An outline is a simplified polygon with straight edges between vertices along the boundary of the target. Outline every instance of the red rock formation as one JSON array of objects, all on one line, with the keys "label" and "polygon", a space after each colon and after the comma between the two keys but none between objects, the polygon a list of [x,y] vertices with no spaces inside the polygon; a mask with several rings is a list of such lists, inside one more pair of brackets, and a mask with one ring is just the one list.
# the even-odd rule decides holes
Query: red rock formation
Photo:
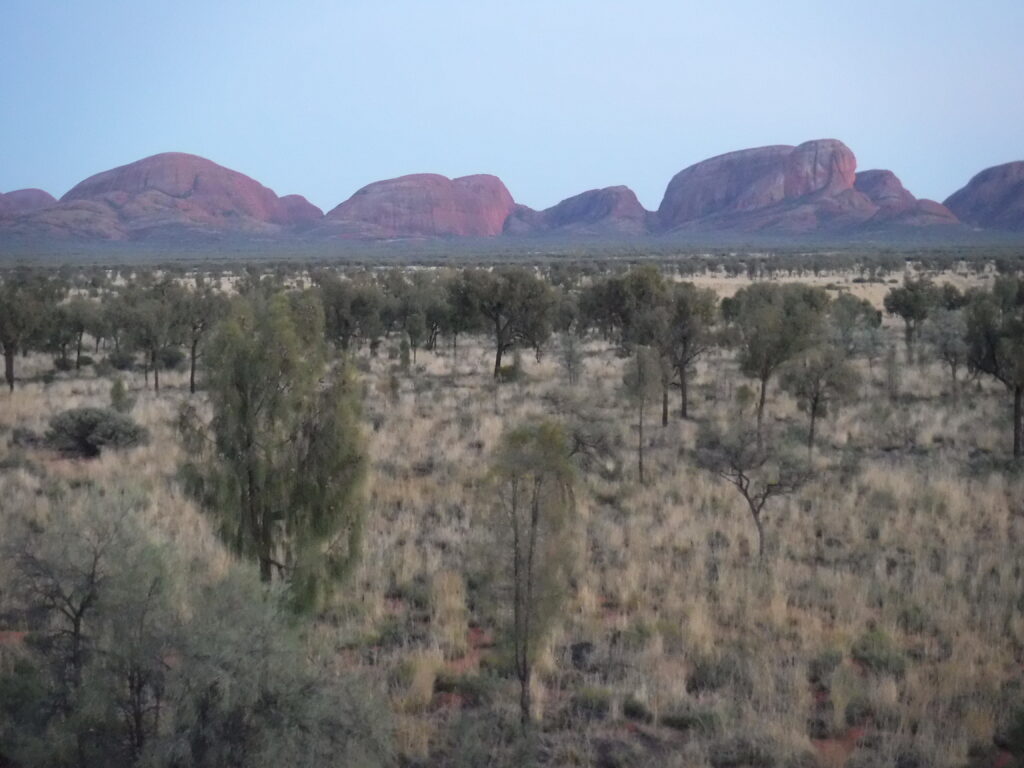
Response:
[{"label": "red rock formation", "polygon": [[209,234],[234,233],[275,234],[285,229],[310,225],[322,216],[320,211],[299,196],[279,198],[270,190],[249,177],[197,156],[180,153],[163,153],[94,175],[75,186],[55,205],[16,219],[10,229],[20,233],[92,238],[119,239],[144,237],[156,233],[177,234],[183,232]]},{"label": "red rock formation", "polygon": [[978,226],[1019,231],[1024,231],[1024,161],[1017,161],[986,169],[972,178],[966,186],[956,192],[945,201],[945,205],[962,221]]},{"label": "red rock formation", "polygon": [[30,188],[13,191],[5,194],[0,193],[0,216],[15,216],[34,212],[34,211],[49,207],[57,203],[53,196],[41,189]]},{"label": "red rock formation", "polygon": [[663,229],[698,228],[805,232],[823,228],[849,227],[869,219],[878,208],[864,195],[853,189],[856,167],[855,155],[841,142],[825,138],[796,146],[772,146],[733,152],[703,161],[680,172],[670,182],[658,212],[658,222]]},{"label": "red rock formation", "polygon": [[536,234],[554,232],[589,235],[629,234],[633,235],[646,233],[649,214],[642,206],[633,191],[624,185],[591,190],[569,198],[541,212],[519,205],[505,223],[505,232],[511,234]]},{"label": "red rock formation", "polygon": [[338,236],[384,238],[455,236],[487,237],[501,234],[505,222],[515,205],[510,194],[498,177],[487,175],[475,175],[452,179],[436,174],[415,174],[369,184],[327,214],[324,232]]},{"label": "red rock formation", "polygon": [[857,173],[854,188],[869,198],[879,209],[868,224],[898,224],[906,226],[926,226],[957,223],[957,217],[946,207],[934,201],[915,198],[903,185],[893,172],[888,170],[871,170]]}]

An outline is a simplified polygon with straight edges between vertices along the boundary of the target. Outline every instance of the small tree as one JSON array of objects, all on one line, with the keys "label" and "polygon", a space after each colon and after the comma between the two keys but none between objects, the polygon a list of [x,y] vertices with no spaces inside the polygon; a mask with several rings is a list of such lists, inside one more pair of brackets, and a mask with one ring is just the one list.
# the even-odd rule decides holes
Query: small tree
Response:
[{"label": "small tree", "polygon": [[913,347],[918,335],[919,328],[939,301],[939,294],[932,282],[924,277],[916,279],[906,277],[902,286],[891,289],[884,299],[885,310],[891,314],[899,316],[905,322],[905,339],[907,362],[913,362]]},{"label": "small tree", "polygon": [[746,375],[757,379],[760,384],[757,408],[757,436],[762,434],[763,419],[769,381],[782,366],[815,344],[821,337],[825,312],[829,301],[826,293],[819,289],[797,284],[759,283],[742,289],[732,298],[723,302],[723,312],[733,324],[739,348],[738,355],[741,371]]},{"label": "small tree", "polygon": [[322,311],[313,294],[240,297],[212,339],[205,361],[213,419],[208,426],[200,422],[194,409],[184,411],[182,425],[191,459],[185,468],[189,486],[215,518],[221,537],[236,553],[257,561],[262,579],[269,583],[275,574],[287,581],[299,607],[317,605],[330,585],[347,574],[357,558],[364,516],[360,496],[366,461],[359,425],[355,383],[346,367],[326,371]]},{"label": "small tree", "polygon": [[810,350],[793,362],[783,371],[781,386],[797,399],[798,407],[809,416],[807,447],[809,457],[813,452],[816,424],[818,418],[837,408],[844,401],[855,396],[859,383],[859,375],[839,350],[831,346],[820,346]]},{"label": "small tree", "polygon": [[714,325],[718,299],[712,290],[698,288],[690,283],[681,283],[671,287],[667,332],[662,344],[666,356],[677,377],[680,394],[680,418],[688,418],[689,373],[695,362],[715,344]]},{"label": "small tree", "polygon": [[712,427],[704,427],[699,434],[696,458],[698,466],[719,476],[734,486],[746,503],[757,532],[759,559],[763,559],[765,551],[764,509],[770,499],[794,493],[810,478],[809,470],[793,459],[788,451],[782,450],[771,452],[765,448],[766,441],[758,441],[756,433],[736,426],[723,432]]},{"label": "small tree", "polygon": [[630,400],[636,405],[638,430],[637,455],[638,473],[640,484],[645,483],[644,458],[644,429],[645,411],[647,404],[661,392],[663,377],[662,361],[652,348],[638,345],[631,359],[626,362],[623,381],[625,391]]},{"label": "small tree", "polygon": [[39,333],[43,325],[48,305],[52,308],[55,299],[47,288],[45,282],[15,275],[5,277],[0,287],[0,346],[4,359],[4,374],[9,390],[13,392],[15,385],[15,358],[18,353],[26,351],[32,341]]},{"label": "small tree", "polygon": [[462,289],[457,294],[470,304],[470,313],[482,317],[492,330],[495,347],[494,379],[500,376],[503,355],[513,349],[524,346],[532,348],[538,353],[550,335],[556,296],[548,284],[523,268],[505,268],[490,272],[478,269],[464,272]]},{"label": "small tree", "polygon": [[177,322],[184,333],[184,339],[189,351],[189,393],[194,394],[196,390],[196,376],[198,359],[201,353],[202,343],[216,322],[223,316],[227,309],[227,302],[224,296],[217,293],[207,284],[199,280],[193,290],[182,291],[178,296],[178,304],[176,308]]},{"label": "small tree", "polygon": [[501,537],[505,582],[511,593],[512,620],[511,631],[515,670],[520,686],[520,720],[525,730],[531,718],[531,685],[534,663],[562,603],[567,587],[566,547],[574,508],[573,484],[574,478],[566,436],[560,426],[549,421],[508,431],[503,435],[494,457],[491,474],[495,490],[494,531]]},{"label": "small tree", "polygon": [[980,293],[973,296],[966,309],[968,364],[972,370],[985,373],[999,381],[1012,393],[1013,401],[1012,429],[1013,433],[1013,457],[1020,458],[1024,453],[1024,281],[1017,277],[1002,277],[997,279],[990,293]]},{"label": "small tree", "polygon": [[968,363],[967,324],[962,311],[940,307],[933,312],[926,322],[922,332],[924,339],[940,362],[946,365],[949,370],[951,393],[954,403],[958,402],[959,390],[958,372]]}]

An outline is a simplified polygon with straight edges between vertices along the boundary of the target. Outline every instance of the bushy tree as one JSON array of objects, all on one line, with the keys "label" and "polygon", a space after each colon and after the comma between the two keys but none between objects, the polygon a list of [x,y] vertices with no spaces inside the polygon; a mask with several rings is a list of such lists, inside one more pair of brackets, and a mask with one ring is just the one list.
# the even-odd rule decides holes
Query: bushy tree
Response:
[{"label": "bushy tree", "polygon": [[761,435],[768,386],[771,379],[781,367],[820,341],[829,298],[823,290],[798,284],[758,283],[742,289],[732,298],[723,301],[723,311],[734,327],[738,348],[738,358],[741,370],[745,375],[757,379],[760,385],[757,407],[757,435]]},{"label": "bushy tree", "polygon": [[1013,456],[1019,459],[1024,453],[1024,282],[1018,277],[999,277],[990,292],[974,294],[966,308],[968,364],[972,370],[990,375],[999,381],[1012,393],[1013,401],[1012,429],[1013,433]]},{"label": "bushy tree", "polygon": [[495,493],[492,530],[500,537],[499,550],[503,573],[502,582],[510,594],[512,618],[510,632],[516,674],[520,685],[520,719],[525,729],[531,718],[530,686],[535,661],[569,586],[566,550],[574,508],[574,476],[567,437],[561,427],[550,421],[509,430],[502,437],[492,462],[492,480]]},{"label": "bushy tree", "polygon": [[959,386],[958,373],[968,362],[967,324],[962,310],[949,309],[941,307],[932,312],[925,324],[922,333],[924,339],[931,349],[936,358],[948,368],[950,376],[950,392],[955,403],[959,398]]},{"label": "bushy tree", "polygon": [[635,404],[637,411],[637,425],[638,431],[637,454],[638,477],[641,484],[645,483],[644,452],[644,434],[645,412],[648,404],[662,391],[663,377],[663,362],[653,347],[637,346],[631,359],[626,361],[623,380],[624,391],[630,401]]},{"label": "bushy tree", "polygon": [[9,390],[13,392],[15,385],[15,357],[20,352],[26,352],[39,335],[45,324],[47,314],[53,311],[59,292],[55,282],[32,274],[11,273],[5,276],[0,286],[0,346],[4,359],[4,374]]},{"label": "bushy tree", "polygon": [[185,561],[167,543],[149,533],[137,522],[146,499],[133,493],[102,496],[95,492],[41,521],[25,520],[1,545],[6,560],[12,564],[12,582],[2,585],[18,596],[11,609],[28,632],[16,664],[0,668],[0,760],[55,767],[174,768],[213,766],[381,766],[390,762],[386,714],[356,682],[328,672],[297,633],[279,589],[262,586],[249,566],[233,565],[219,575]]},{"label": "bushy tree", "polygon": [[317,605],[330,585],[345,576],[357,558],[364,517],[360,494],[366,463],[354,381],[347,367],[326,368],[322,308],[313,293],[239,297],[212,338],[205,360],[213,421],[207,426],[198,422],[195,410],[185,412],[182,422],[191,459],[185,470],[190,486],[214,517],[222,540],[237,553],[257,562],[263,581],[270,581],[275,573],[288,582],[297,605]]},{"label": "bushy tree", "polygon": [[813,452],[817,419],[837,409],[841,403],[853,397],[859,385],[859,375],[840,350],[833,346],[825,344],[810,349],[786,367],[781,378],[781,386],[797,399],[798,407],[808,415],[809,421],[807,440],[808,455]]},{"label": "bushy tree", "polygon": [[90,407],[82,407],[61,412],[52,417],[45,438],[47,444],[52,448],[68,455],[90,458],[98,457],[105,448],[123,449],[143,444],[148,441],[147,429],[136,424],[132,419],[116,410]]},{"label": "bushy tree", "polygon": [[905,323],[905,343],[908,362],[913,359],[913,347],[921,326],[940,299],[939,293],[932,281],[925,277],[913,278],[907,276],[902,286],[890,290],[884,299],[884,307],[888,313],[899,316]]},{"label": "bushy tree", "polygon": [[688,404],[689,374],[697,360],[715,345],[714,326],[718,302],[713,290],[699,288],[691,283],[681,283],[672,286],[670,291],[667,332],[661,345],[677,377],[680,394],[680,418],[687,419],[689,413]]},{"label": "bushy tree", "polygon": [[524,268],[502,268],[492,271],[477,269],[466,270],[462,275],[463,285],[458,294],[466,303],[466,311],[482,318],[491,331],[495,349],[494,378],[499,378],[503,354],[519,347],[533,348],[538,354],[551,333],[555,300],[554,292],[546,282]]}]

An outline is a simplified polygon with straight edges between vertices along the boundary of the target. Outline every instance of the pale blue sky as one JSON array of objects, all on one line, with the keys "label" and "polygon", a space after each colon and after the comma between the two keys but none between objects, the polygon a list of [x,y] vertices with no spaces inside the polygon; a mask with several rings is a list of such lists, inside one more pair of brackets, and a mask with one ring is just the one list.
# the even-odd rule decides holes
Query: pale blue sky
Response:
[{"label": "pale blue sky", "polygon": [[986,166],[1024,158],[1024,0],[859,0],[724,0],[712,1],[490,0],[249,0],[0,0],[0,191],[37,185],[58,196],[87,175],[162,151],[191,151],[248,174],[282,194],[298,192],[328,210],[367,182],[412,172],[497,173],[519,202],[542,208],[588,188],[627,183],[648,208],[656,207],[671,175],[693,162],[733,149],[827,137],[841,138],[858,154],[860,168],[891,167],[916,195],[942,199]]}]

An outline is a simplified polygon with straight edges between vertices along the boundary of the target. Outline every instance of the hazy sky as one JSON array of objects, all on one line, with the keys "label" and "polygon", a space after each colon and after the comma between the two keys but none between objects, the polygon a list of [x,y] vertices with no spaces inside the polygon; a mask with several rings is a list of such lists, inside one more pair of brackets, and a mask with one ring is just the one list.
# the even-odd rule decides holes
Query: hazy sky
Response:
[{"label": "hazy sky", "polygon": [[367,182],[425,170],[455,176],[485,171],[501,176],[518,202],[542,208],[588,188],[627,183],[649,209],[657,206],[670,176],[693,162],[733,149],[827,137],[842,138],[858,155],[860,168],[892,168],[916,195],[943,199],[984,167],[1024,157],[1024,0],[718,0],[712,1],[492,0],[196,0],[0,0],[0,192],[35,185],[60,196],[80,179],[160,151],[191,151],[254,177],[280,194],[298,192],[328,210]]}]

